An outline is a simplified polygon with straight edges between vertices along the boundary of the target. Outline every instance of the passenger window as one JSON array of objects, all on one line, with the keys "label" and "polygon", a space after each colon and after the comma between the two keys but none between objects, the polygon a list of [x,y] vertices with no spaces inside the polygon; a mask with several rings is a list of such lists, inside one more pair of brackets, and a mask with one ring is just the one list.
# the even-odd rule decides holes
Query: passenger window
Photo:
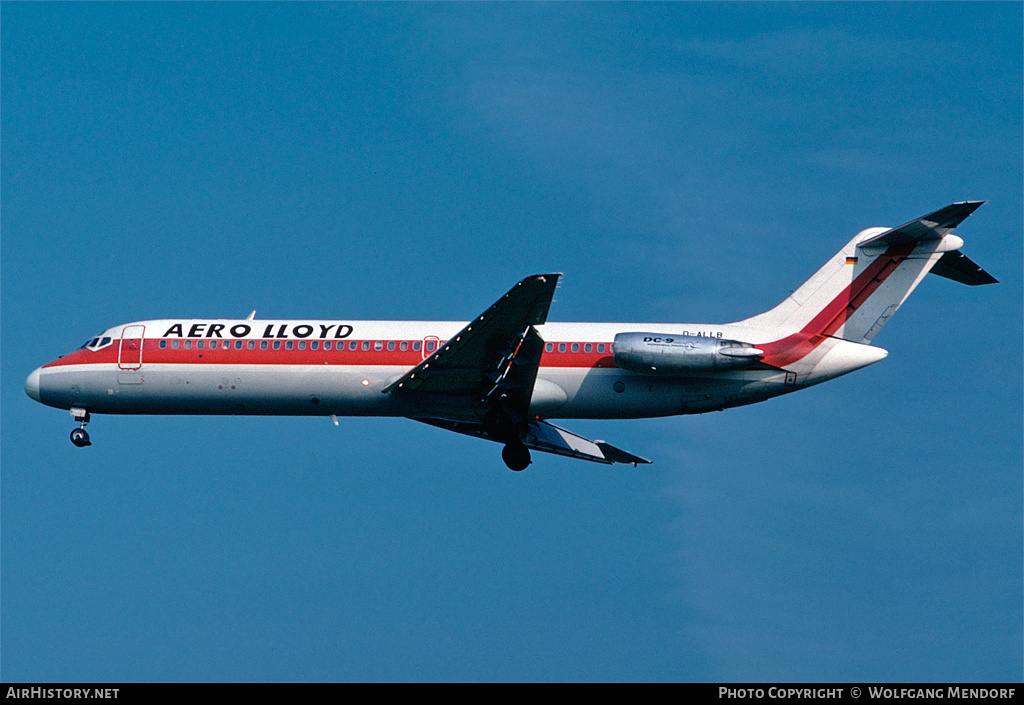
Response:
[{"label": "passenger window", "polygon": [[554,348],[553,344],[551,343],[546,343],[545,346],[545,352],[553,352]]},{"label": "passenger window", "polygon": [[204,349],[204,341],[202,340],[198,340],[196,344],[196,348],[200,350]]},{"label": "passenger window", "polygon": [[269,346],[268,345],[268,341],[264,340],[260,342],[260,346],[261,350],[267,350]]},{"label": "passenger window", "polygon": [[349,344],[349,351],[353,351],[357,350],[357,342],[352,340]]},{"label": "passenger window", "polygon": [[192,342],[191,340],[188,340],[184,341],[184,349],[189,351],[192,347]]},{"label": "passenger window", "polygon": [[316,341],[312,341],[310,344],[310,349],[313,350],[317,350],[320,344]]},{"label": "passenger window", "polygon": [[566,352],[566,344],[564,343],[559,343],[558,346],[558,352],[562,353]]},{"label": "passenger window", "polygon": [[173,342],[172,340],[172,349],[178,350],[180,346],[180,342],[178,340],[174,340]]},{"label": "passenger window", "polygon": [[407,351],[408,349],[408,342],[406,341],[401,341],[399,346],[401,351]]},{"label": "passenger window", "polygon": [[578,343],[574,343],[572,344],[571,345],[571,350],[574,354],[575,353],[579,352],[580,347]]},{"label": "passenger window", "polygon": [[380,341],[375,341],[374,344],[374,350],[377,351],[381,351],[383,348],[383,343]]},{"label": "passenger window", "polygon": [[167,341],[165,339],[161,339],[159,343],[159,348],[161,349],[165,349],[167,345]]},{"label": "passenger window", "polygon": [[235,343],[235,349],[237,350],[241,350],[243,346],[243,342],[241,340],[237,340]]},{"label": "passenger window", "polygon": [[293,341],[289,340],[290,341],[286,341],[286,350],[292,350],[293,348]]},{"label": "passenger window", "polygon": [[388,351],[394,351],[395,349],[395,343],[394,341],[390,341],[387,343],[387,347]]},{"label": "passenger window", "polygon": [[330,351],[332,347],[332,343],[329,341],[325,341],[324,344],[324,350]]},{"label": "passenger window", "polygon": [[361,347],[363,351],[367,351],[370,349],[370,345],[369,341],[363,341]]},{"label": "passenger window", "polygon": [[280,350],[281,345],[281,341],[274,341],[273,345],[273,349],[276,350]]},{"label": "passenger window", "polygon": [[597,347],[597,352],[601,353],[605,352],[605,344],[601,343],[599,343]]},{"label": "passenger window", "polygon": [[588,343],[584,345],[584,352],[588,353],[592,352],[592,344]]},{"label": "passenger window", "polygon": [[421,343],[419,341],[415,341],[413,344],[413,350],[416,351],[420,351],[421,347]]},{"label": "passenger window", "polygon": [[304,340],[298,342],[298,349],[301,350],[305,350],[306,346],[306,344]]}]

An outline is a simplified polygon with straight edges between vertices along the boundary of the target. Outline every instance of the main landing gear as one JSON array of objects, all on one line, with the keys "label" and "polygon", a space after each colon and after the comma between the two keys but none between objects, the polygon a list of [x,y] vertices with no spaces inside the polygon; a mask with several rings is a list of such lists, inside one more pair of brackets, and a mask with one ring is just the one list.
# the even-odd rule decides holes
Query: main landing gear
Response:
[{"label": "main landing gear", "polygon": [[512,441],[506,444],[502,452],[502,456],[503,460],[509,469],[516,472],[524,470],[531,462],[531,455],[529,449],[519,441]]},{"label": "main landing gear", "polygon": [[74,429],[70,435],[71,442],[77,447],[85,447],[91,445],[89,435],[85,429],[86,424],[90,421],[90,415],[86,410],[78,408],[73,408],[69,410],[74,420],[81,423],[80,428]]},{"label": "main landing gear", "polygon": [[506,409],[499,407],[491,410],[482,420],[484,430],[491,439],[505,444],[502,453],[502,458],[509,469],[518,472],[524,470],[531,462],[530,450],[523,444],[517,419]]}]

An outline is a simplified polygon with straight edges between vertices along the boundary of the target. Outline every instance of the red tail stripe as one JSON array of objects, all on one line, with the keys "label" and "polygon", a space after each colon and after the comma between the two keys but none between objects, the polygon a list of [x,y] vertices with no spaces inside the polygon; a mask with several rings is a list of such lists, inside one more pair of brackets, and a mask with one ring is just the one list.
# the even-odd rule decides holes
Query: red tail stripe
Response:
[{"label": "red tail stripe", "polygon": [[757,346],[766,352],[762,360],[768,364],[780,367],[798,361],[814,350],[828,337],[840,329],[853,314],[902,263],[914,249],[914,244],[899,247],[894,246],[878,257],[800,331],[785,338]]}]

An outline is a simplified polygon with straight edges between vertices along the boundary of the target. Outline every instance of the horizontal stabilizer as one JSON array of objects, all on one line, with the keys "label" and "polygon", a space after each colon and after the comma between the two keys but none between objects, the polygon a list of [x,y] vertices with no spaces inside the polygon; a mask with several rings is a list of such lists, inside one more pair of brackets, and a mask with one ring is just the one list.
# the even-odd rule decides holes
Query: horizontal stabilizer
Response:
[{"label": "horizontal stabilizer", "polygon": [[940,239],[950,232],[985,202],[983,201],[967,201],[952,204],[941,209],[879,234],[858,244],[860,248],[883,248],[909,245],[926,240]]},{"label": "horizontal stabilizer", "polygon": [[958,251],[949,251],[944,254],[931,269],[931,273],[968,285],[981,285],[999,283],[996,279],[970,259]]}]

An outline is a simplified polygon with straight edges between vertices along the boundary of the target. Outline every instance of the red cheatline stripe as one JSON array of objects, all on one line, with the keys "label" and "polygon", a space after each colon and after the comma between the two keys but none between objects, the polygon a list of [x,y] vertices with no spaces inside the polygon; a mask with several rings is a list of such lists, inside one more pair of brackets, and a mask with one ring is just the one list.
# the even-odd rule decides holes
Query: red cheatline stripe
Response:
[{"label": "red cheatline stripe", "polygon": [[[260,349],[261,339],[254,339],[256,346],[252,351],[247,347],[250,339],[241,339],[244,348],[236,351],[233,338],[231,348],[209,350],[209,341],[204,341],[204,350],[197,349],[193,338],[192,349],[159,348],[160,339],[147,339],[144,343],[141,367],[152,364],[259,365],[336,365],[403,366],[411,369],[422,361],[422,351],[372,350],[373,342],[370,350],[360,350],[312,350]],[[611,368],[615,366],[609,352],[544,352],[540,367],[577,368]],[[44,366],[51,369],[85,364],[118,364],[118,345],[115,343],[97,351],[79,349]],[[611,351],[611,343],[605,343],[607,351]],[[133,363],[137,361],[138,352],[134,352]]]}]

